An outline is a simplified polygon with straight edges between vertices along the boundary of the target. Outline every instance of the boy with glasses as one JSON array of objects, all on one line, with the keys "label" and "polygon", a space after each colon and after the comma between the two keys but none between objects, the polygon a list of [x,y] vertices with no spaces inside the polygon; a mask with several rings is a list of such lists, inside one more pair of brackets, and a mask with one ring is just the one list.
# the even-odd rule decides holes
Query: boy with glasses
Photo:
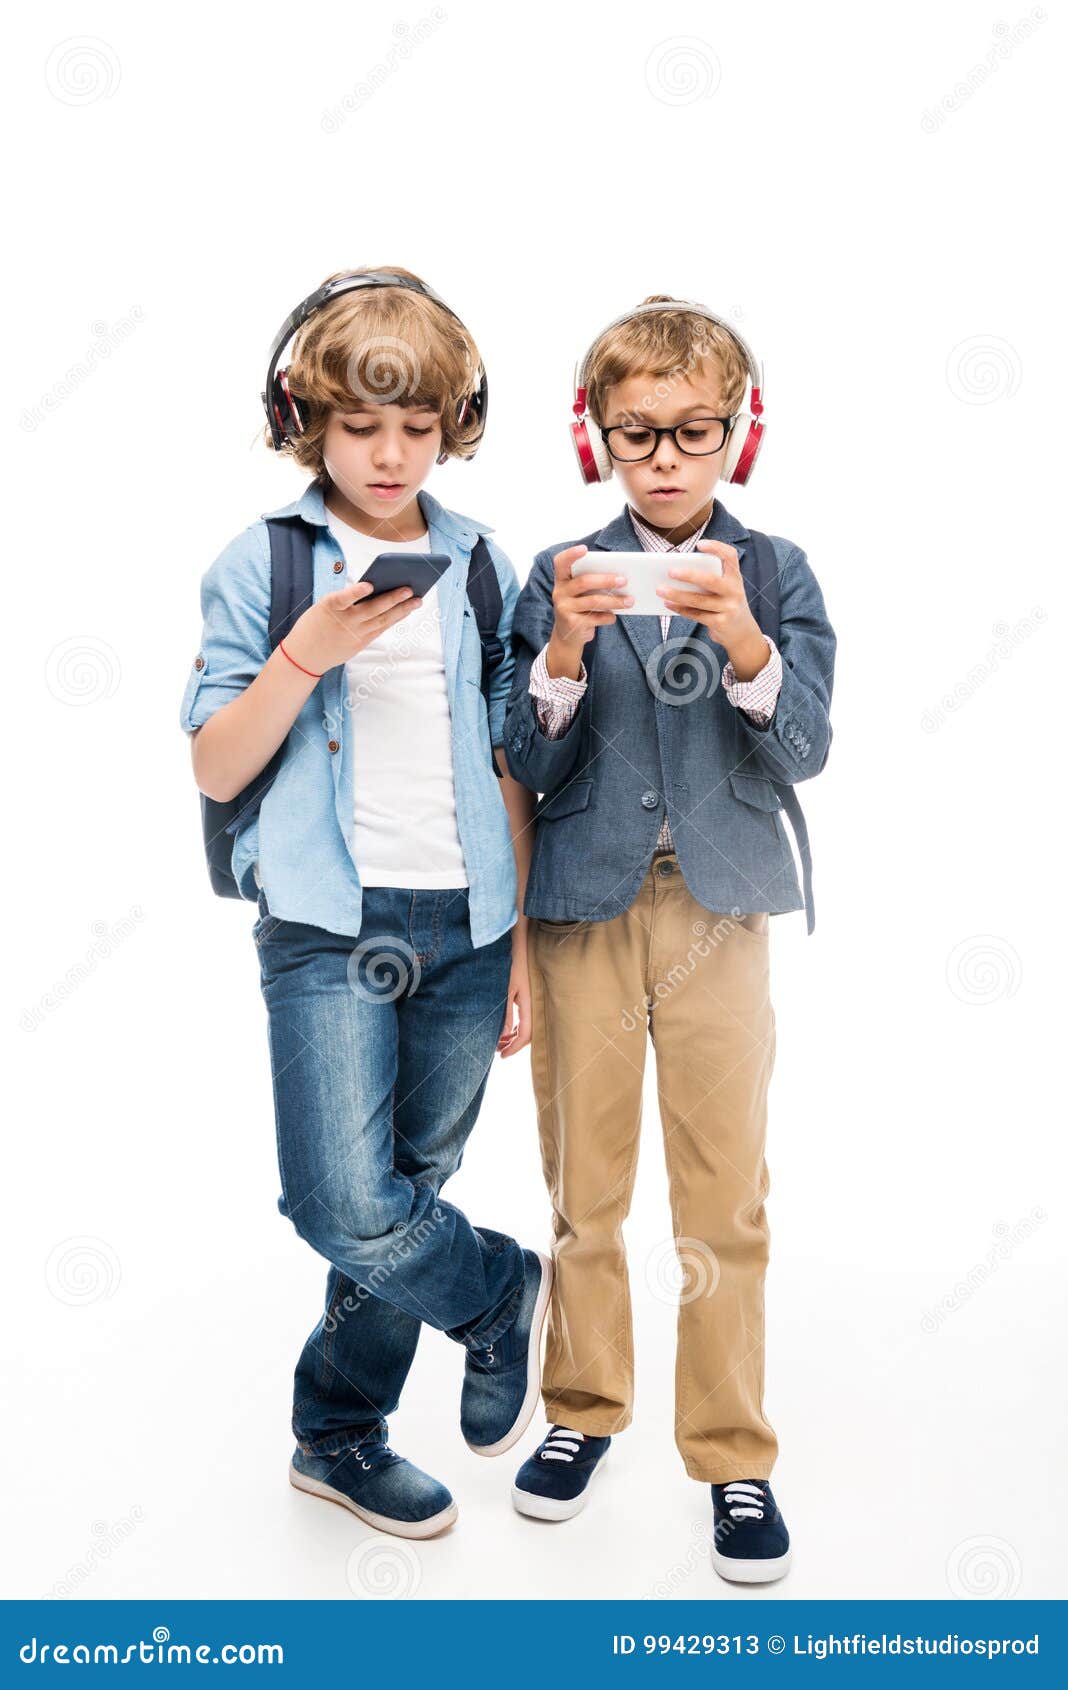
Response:
[{"label": "boy with glasses", "polygon": [[[712,1486],[717,1571],[743,1583],[776,1580],[789,1568],[789,1536],[768,1482],[779,1446],[764,1412],[764,1276],[768,1256],[766,1102],[775,1051],[775,1018],[769,995],[769,916],[803,906],[777,790],[820,773],[828,753],[835,640],[819,587],[800,547],[773,537],[780,609],[779,640],[765,636],[749,604],[739,560],[754,538],[713,494],[721,474],[744,481],[760,438],[754,418],[739,423],[751,355],[725,323],[691,304],[657,295],[599,336],[580,369],[575,438],[586,480],[618,475],[628,498],[623,513],[587,541],[541,552],[519,600],[513,630],[517,664],[503,737],[511,773],[542,796],[526,897],[534,1026],[532,1059],[544,1169],[554,1208],[555,1273],[542,1392],[551,1429],[517,1476],[512,1499],[521,1513],[558,1521],[577,1514],[613,1436],[631,1422],[633,1401],[631,1312],[622,1233],[635,1177],[646,1044],[652,1035],[671,1194],[672,1236],[685,1274],[677,1325],[676,1440],[688,1474]],[[616,570],[572,575],[580,558],[600,552],[675,553],[661,617],[626,614],[634,599]]]}]

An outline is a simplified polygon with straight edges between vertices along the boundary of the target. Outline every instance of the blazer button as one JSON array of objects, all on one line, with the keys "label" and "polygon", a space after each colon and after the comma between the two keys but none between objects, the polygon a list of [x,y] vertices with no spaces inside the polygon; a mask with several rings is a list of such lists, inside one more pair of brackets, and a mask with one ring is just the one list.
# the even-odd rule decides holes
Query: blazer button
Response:
[{"label": "blazer button", "polygon": [[328,750],[332,753],[336,753],[339,749],[339,742],[335,739],[331,739],[328,743]]},{"label": "blazer button", "polygon": [[198,656],[195,660],[194,666],[197,671],[202,670],[205,665],[205,660],[202,656]]},{"label": "blazer button", "polygon": [[336,561],[333,565],[333,572],[337,574],[341,573],[344,567],[343,561]]},{"label": "blazer button", "polygon": [[646,791],[641,798],[641,805],[647,809],[653,809],[659,806],[660,799],[658,793],[651,791]]}]

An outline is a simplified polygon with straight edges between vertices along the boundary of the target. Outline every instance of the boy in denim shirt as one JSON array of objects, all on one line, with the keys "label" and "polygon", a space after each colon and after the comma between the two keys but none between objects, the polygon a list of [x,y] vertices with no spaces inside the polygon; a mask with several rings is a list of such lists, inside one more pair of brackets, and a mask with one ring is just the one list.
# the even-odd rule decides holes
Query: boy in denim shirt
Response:
[{"label": "boy in denim shirt", "polygon": [[[767,1092],[775,1054],[775,1018],[769,995],[769,915],[803,907],[783,820],[781,790],[819,773],[827,758],[835,641],[819,587],[799,546],[772,538],[780,601],[779,640],[765,637],[749,604],[739,558],[757,543],[713,494],[718,479],[746,480],[762,436],[759,366],[731,327],[693,303],[657,295],[601,333],[580,367],[573,432],[585,480],[621,479],[628,499],[623,513],[584,543],[552,547],[537,557],[512,624],[517,666],[503,736],[512,774],[542,796],[526,898],[534,1027],[532,1059],[544,1169],[553,1204],[556,1272],[542,1385],[550,1432],[518,1473],[512,1497],[521,1513],[559,1521],[577,1513],[612,1438],[632,1420],[633,1358],[627,1267],[621,1233],[634,1185],[647,1038],[654,1042],[676,1248],[685,1274],[678,1324],[675,1437],[688,1474],[712,1485],[717,1571],[742,1583],[776,1580],[789,1568],[789,1536],[768,1482],[779,1446],[763,1410],[767,1168],[764,1156]],[[633,601],[626,572],[571,573],[580,559],[598,552],[674,553],[660,616],[624,614]],[[753,415],[741,414],[748,374]]]},{"label": "boy in denim shirt", "polygon": [[[411,271],[357,271],[332,276],[290,314],[273,350],[265,392],[272,442],[314,475],[301,497],[269,520],[301,530],[312,549],[312,599],[277,645],[272,643],[272,550],[267,520],[254,523],[226,547],[202,579],[203,639],[180,708],[201,792],[223,805],[236,799],[282,746],[281,766],[257,813],[243,804],[229,865],[239,891],[259,907],[253,931],[268,1022],[283,1214],[328,1264],[325,1308],[302,1348],[293,1381],[291,1484],[346,1507],[373,1528],[416,1539],[450,1527],[458,1512],[448,1487],[390,1448],[385,1438],[425,1324],[447,1333],[465,1353],[459,1420],[468,1447],[486,1457],[504,1452],[522,1435],[538,1402],[541,1335],[552,1264],[504,1233],[475,1225],[441,1195],[476,1121],[495,1051],[508,1055],[528,1042],[525,921],[516,919],[517,871],[525,873],[530,796],[505,775],[500,747],[511,668],[507,655],[482,693],[483,652],[468,589],[475,550],[483,544],[500,591],[495,651],[505,651],[518,588],[510,562],[476,522],[442,506],[423,489],[435,462],[473,456],[485,426],[487,383],[473,338],[452,311]],[[421,599],[405,585],[376,594],[364,575],[382,552],[444,554],[449,565]],[[291,363],[281,368],[282,350],[295,335]]]}]

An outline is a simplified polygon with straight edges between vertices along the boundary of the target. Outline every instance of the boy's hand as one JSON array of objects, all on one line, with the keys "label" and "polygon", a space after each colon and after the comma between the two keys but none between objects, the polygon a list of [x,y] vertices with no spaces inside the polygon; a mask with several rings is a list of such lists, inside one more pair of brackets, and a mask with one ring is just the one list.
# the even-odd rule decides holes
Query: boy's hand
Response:
[{"label": "boy's hand", "polygon": [[680,586],[659,585],[656,590],[664,598],[666,610],[700,622],[727,652],[739,680],[752,679],[768,661],[770,648],[749,608],[737,552],[731,545],[714,541],[699,541],[695,550],[720,557],[722,564],[722,576],[700,568],[670,567],[668,576]]},{"label": "boy's hand", "polygon": [[408,587],[397,588],[374,596],[371,582],[355,581],[327,595],[303,613],[286,639],[286,649],[301,666],[320,674],[346,662],[367,646],[386,629],[410,614],[422,604],[422,599],[414,596]]},{"label": "boy's hand", "polygon": [[518,949],[513,942],[513,956],[504,1026],[497,1043],[497,1052],[503,1057],[511,1056],[530,1044],[532,1033],[532,1015],[529,970],[524,946]]},{"label": "boy's hand", "polygon": [[609,590],[626,584],[626,576],[615,573],[601,573],[572,577],[571,566],[586,554],[588,547],[580,545],[562,550],[554,559],[554,587],[552,596],[555,620],[546,656],[548,674],[553,677],[564,675],[575,680],[580,673],[582,648],[594,637],[597,627],[614,623],[618,609],[633,604],[631,596],[621,597]]}]

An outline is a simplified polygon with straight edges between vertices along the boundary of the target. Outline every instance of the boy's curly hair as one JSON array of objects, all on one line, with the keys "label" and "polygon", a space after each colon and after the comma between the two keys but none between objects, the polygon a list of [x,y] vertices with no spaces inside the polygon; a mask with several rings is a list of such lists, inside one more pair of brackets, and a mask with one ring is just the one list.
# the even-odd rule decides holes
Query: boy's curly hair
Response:
[{"label": "boy's curly hair", "polygon": [[[479,386],[481,358],[473,338],[457,319],[430,298],[406,288],[385,286],[359,289],[343,295],[315,313],[297,333],[291,352],[287,377],[291,393],[302,400],[307,416],[307,430],[282,448],[304,469],[312,471],[321,484],[327,477],[320,448],[333,410],[352,411],[364,402],[433,407],[441,421],[443,454],[463,458],[472,456],[482,435],[482,424],[472,408],[461,426],[457,421],[460,403]],[[362,266],[355,270],[336,272],[325,280],[373,271],[379,266]],[[390,265],[392,272],[420,281],[413,271]],[[271,444],[270,429],[264,429],[264,442]]]},{"label": "boy's curly hair", "polygon": [[741,409],[749,369],[740,347],[728,331],[691,310],[670,295],[652,295],[642,301],[642,305],[661,304],[672,309],[644,314],[604,331],[593,346],[586,363],[587,408],[599,427],[605,427],[605,398],[610,387],[641,373],[657,377],[656,396],[664,397],[674,385],[711,364],[719,375],[724,413],[734,415]]}]

